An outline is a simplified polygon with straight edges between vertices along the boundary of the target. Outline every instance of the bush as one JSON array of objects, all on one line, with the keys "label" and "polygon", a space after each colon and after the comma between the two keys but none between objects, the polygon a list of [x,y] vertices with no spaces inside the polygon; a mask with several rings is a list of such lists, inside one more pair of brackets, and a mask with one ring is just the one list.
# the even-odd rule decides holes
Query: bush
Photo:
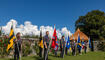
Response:
[{"label": "bush", "polygon": [[[8,45],[9,37],[5,35],[4,34],[1,38],[0,36],[0,57],[3,57],[1,58],[9,56],[7,57],[9,57],[13,56],[14,52],[13,49],[11,49],[7,52],[6,50]],[[32,46],[31,47],[31,42],[26,40],[27,41],[23,41],[22,46],[22,56],[27,56],[31,54],[33,50],[34,50],[37,55],[38,55],[39,49],[38,42],[33,43],[36,45]],[[33,48],[33,49],[32,50],[32,48]]]},{"label": "bush", "polygon": [[6,51],[6,50],[8,44],[8,40],[9,40],[7,36],[2,36],[4,37],[0,37],[0,57],[4,57],[8,55]]},{"label": "bush", "polygon": [[33,47],[34,50],[37,55],[39,54],[39,47],[38,42],[35,42],[35,45]]},{"label": "bush", "polygon": [[22,47],[22,55],[25,56],[26,56],[32,53],[32,49],[30,48],[30,44],[27,42],[22,43],[24,44]]}]

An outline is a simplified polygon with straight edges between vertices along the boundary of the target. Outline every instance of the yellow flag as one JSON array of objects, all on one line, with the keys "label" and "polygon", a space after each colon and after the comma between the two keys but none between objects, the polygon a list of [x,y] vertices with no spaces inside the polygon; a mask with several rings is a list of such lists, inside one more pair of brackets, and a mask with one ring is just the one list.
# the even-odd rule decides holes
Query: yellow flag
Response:
[{"label": "yellow flag", "polygon": [[43,40],[41,40],[41,42],[39,44],[40,47],[43,48]]},{"label": "yellow flag", "polygon": [[7,53],[9,49],[12,48],[13,48],[13,43],[14,39],[16,39],[15,35],[14,37],[13,25],[12,24],[9,36],[9,42],[7,48]]},{"label": "yellow flag", "polygon": [[71,52],[71,47],[69,48],[70,50]]},{"label": "yellow flag", "polygon": [[45,47],[43,45],[42,33],[42,31],[40,31],[40,38],[39,45],[41,48]]},{"label": "yellow flag", "polygon": [[79,44],[81,46],[82,46],[80,42]]}]

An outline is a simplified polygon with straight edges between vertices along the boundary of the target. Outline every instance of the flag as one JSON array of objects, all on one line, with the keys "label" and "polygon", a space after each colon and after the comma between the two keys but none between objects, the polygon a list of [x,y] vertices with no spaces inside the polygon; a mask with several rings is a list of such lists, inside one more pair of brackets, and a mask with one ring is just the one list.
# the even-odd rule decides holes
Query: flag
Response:
[{"label": "flag", "polygon": [[16,38],[14,34],[13,26],[12,24],[9,36],[9,40],[7,48],[7,53],[9,49],[12,48],[13,48],[13,42]]},{"label": "flag", "polygon": [[78,42],[77,48],[81,49],[81,45],[82,46],[80,41],[80,37],[78,33],[78,37],[77,44]]},{"label": "flag", "polygon": [[56,41],[56,44],[54,50],[58,50],[58,41]]},{"label": "flag", "polygon": [[89,39],[89,48],[92,48],[91,43],[90,37]]},{"label": "flag", "polygon": [[[65,41],[66,43],[65,47],[67,47],[67,45],[68,37],[65,37]],[[64,37],[64,34],[63,35]]]},{"label": "flag", "polygon": [[57,35],[55,25],[54,26],[54,31],[52,39],[52,45],[51,46],[53,49],[57,47],[58,43],[57,42]]},{"label": "flag", "polygon": [[45,47],[43,45],[42,33],[42,31],[40,31],[40,38],[39,45],[41,48]]},{"label": "flag", "polygon": [[71,49],[69,37],[68,35],[68,39],[66,45],[66,46],[69,50],[70,47]]},{"label": "flag", "polygon": [[82,49],[84,49],[84,41],[82,41]]}]

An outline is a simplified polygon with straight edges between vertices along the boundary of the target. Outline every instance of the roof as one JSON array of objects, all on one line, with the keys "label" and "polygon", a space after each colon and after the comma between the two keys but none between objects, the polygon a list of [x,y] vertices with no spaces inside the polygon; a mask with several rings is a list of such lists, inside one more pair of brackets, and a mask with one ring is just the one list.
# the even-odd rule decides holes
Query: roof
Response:
[{"label": "roof", "polygon": [[79,28],[78,28],[76,32],[73,34],[72,35],[70,38],[70,40],[74,40],[72,39],[77,40],[78,38],[78,33],[80,37],[80,40],[84,39],[82,40],[88,40],[88,36],[82,32],[81,32]]}]

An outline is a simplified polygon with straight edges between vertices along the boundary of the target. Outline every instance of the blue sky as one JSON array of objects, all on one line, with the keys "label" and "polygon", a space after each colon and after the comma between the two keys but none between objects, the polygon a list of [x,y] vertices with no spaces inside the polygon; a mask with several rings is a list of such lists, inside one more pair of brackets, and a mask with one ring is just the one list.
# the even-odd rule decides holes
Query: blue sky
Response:
[{"label": "blue sky", "polygon": [[54,26],[52,25],[56,24],[56,28],[58,28],[67,27],[73,34],[75,30],[75,21],[80,17],[78,16],[82,16],[84,15],[88,12],[92,10],[100,10],[105,12],[105,0],[0,0],[0,26],[5,25],[6,25],[6,24],[10,19],[14,19],[18,21],[18,24],[23,24],[25,20],[26,21],[28,20],[32,22],[32,24],[40,26],[43,25],[48,26],[46,25]]}]

